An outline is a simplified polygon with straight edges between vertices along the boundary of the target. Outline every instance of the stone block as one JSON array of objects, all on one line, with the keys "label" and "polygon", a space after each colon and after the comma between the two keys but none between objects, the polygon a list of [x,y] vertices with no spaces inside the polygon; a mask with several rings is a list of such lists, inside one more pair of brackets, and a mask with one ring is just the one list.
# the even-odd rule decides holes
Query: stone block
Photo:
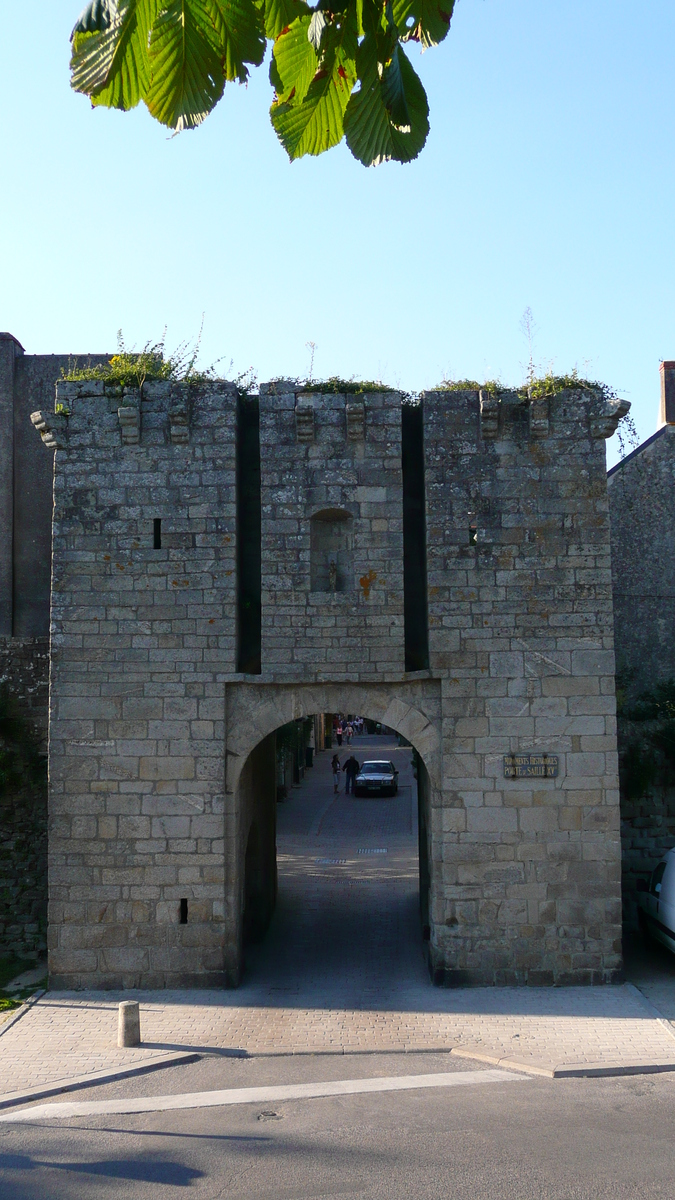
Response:
[{"label": "stone block", "polygon": [[195,775],[195,760],[191,757],[175,757],[158,755],[153,757],[141,757],[139,761],[139,771],[140,779],[151,780],[192,780]]}]

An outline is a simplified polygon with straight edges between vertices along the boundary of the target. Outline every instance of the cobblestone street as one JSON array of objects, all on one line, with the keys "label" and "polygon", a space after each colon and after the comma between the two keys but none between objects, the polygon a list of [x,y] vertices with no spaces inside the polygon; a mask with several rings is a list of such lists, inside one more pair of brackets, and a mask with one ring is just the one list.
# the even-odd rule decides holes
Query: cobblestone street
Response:
[{"label": "cobblestone street", "polygon": [[[278,808],[279,897],[275,916],[263,943],[249,949],[244,983],[235,991],[124,993],[47,993],[1,1035],[0,1092],[5,1093],[105,1070],[117,1070],[175,1051],[258,1054],[451,1051],[540,1071],[675,1066],[675,1033],[631,984],[601,988],[438,989],[431,986],[425,963],[418,907],[416,795],[409,750],[384,741],[354,742],[356,757],[393,758],[401,773],[397,798],[360,799],[343,793],[334,798],[329,753],[320,754],[305,780]],[[143,1046],[122,1051],[116,1047],[117,1003],[135,995],[141,1002]]]}]

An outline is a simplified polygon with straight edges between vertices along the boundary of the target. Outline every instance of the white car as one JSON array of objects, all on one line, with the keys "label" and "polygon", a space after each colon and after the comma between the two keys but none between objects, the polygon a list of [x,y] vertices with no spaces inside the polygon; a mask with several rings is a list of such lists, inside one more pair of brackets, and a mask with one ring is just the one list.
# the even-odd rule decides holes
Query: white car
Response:
[{"label": "white car", "polygon": [[660,942],[675,953],[675,847],[667,852],[661,861],[657,864],[648,881],[638,880],[637,887],[638,917],[640,928],[645,936]]},{"label": "white car", "polygon": [[398,771],[391,761],[374,760],[364,762],[355,780],[354,789],[354,796],[368,794],[385,794],[396,795],[398,788]]}]

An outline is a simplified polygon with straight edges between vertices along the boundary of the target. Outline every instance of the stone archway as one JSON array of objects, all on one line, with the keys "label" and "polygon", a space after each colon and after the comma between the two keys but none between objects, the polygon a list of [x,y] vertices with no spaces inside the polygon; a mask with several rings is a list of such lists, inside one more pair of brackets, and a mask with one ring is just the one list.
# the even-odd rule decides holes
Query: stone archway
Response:
[{"label": "stone archway", "polygon": [[236,986],[240,979],[242,965],[246,879],[245,856],[252,825],[256,822],[264,844],[259,871],[269,879],[269,894],[276,893],[276,857],[273,834],[275,797],[269,775],[273,753],[275,731],[287,723],[323,712],[357,712],[403,735],[418,753],[421,769],[418,784],[420,792],[420,876],[423,913],[428,910],[428,894],[431,887],[431,810],[440,804],[441,772],[440,693],[439,682],[425,678],[397,686],[343,683],[272,686],[260,684],[227,685],[226,703],[225,888],[226,927],[230,933],[224,950],[227,979]]}]

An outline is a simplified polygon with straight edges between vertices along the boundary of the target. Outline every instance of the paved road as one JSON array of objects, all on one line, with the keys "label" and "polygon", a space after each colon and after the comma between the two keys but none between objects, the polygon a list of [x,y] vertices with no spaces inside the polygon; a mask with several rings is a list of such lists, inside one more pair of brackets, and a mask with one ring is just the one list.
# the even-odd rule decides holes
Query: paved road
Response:
[{"label": "paved road", "polygon": [[245,984],[268,990],[271,999],[321,992],[321,1007],[352,1008],[369,1007],[371,1002],[390,1008],[394,991],[411,984],[428,986],[419,912],[416,784],[411,769],[411,749],[400,749],[392,739],[372,737],[356,740],[339,752],[343,764],[352,751],[361,763],[368,758],[393,760],[399,771],[399,794],[393,798],[356,798],[344,793],[344,773],[339,796],[334,797],[329,754],[320,754],[303,787],[292,791],[287,801],[278,806],[279,893],[276,912],[264,943],[248,951]]},{"label": "paved road", "polygon": [[368,1200],[588,1200],[672,1200],[675,1174],[675,1080],[667,1075],[607,1080],[496,1082],[473,1063],[455,1064],[448,1056],[392,1056],[352,1059],[345,1059],[207,1060],[150,1078],[86,1091],[87,1100],[207,1089],[363,1077],[403,1077],[414,1072],[466,1072],[463,1086],[306,1099],[129,1115],[107,1114],[31,1124],[0,1124],[0,1192],[4,1200],[165,1200],[186,1191],[197,1200],[307,1200],[317,1197],[361,1197]]}]

